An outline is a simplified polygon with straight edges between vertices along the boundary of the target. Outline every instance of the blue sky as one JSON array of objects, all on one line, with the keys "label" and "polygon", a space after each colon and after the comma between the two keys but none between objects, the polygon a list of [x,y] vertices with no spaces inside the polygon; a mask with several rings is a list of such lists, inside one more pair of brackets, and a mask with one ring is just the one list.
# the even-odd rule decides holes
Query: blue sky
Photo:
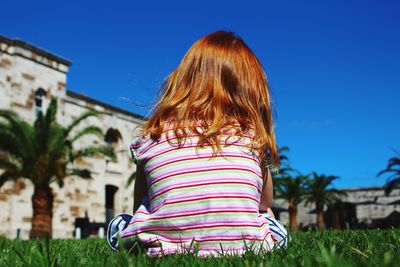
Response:
[{"label": "blue sky", "polygon": [[72,90],[145,116],[157,98],[159,86],[168,73],[173,70],[192,43],[207,33],[221,29],[234,31],[242,37],[259,57],[265,69],[272,88],[273,101],[276,111],[276,133],[279,146],[290,146],[288,155],[292,166],[303,173],[316,172],[341,177],[335,184],[339,188],[358,186],[383,185],[385,177],[376,178],[376,174],[385,167],[388,159],[395,155],[392,149],[400,150],[400,83],[400,5],[398,1],[195,1],[63,1],[3,1],[1,6],[0,33],[9,37],[22,39],[71,60],[73,64],[69,73],[67,87]]}]

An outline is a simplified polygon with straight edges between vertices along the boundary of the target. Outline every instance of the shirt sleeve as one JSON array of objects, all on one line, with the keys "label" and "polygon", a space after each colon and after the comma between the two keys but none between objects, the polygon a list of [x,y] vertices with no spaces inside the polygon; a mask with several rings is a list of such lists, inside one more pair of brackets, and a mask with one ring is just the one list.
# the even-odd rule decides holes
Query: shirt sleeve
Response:
[{"label": "shirt sleeve", "polygon": [[141,147],[143,143],[143,138],[139,136],[136,136],[132,141],[130,146],[130,150],[134,163],[137,164],[139,159],[139,150]]}]

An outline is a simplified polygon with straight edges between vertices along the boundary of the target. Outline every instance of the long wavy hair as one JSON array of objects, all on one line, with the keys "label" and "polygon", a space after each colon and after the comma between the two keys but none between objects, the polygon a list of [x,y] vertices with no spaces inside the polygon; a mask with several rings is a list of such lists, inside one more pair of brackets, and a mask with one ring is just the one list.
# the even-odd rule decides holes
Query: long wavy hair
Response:
[{"label": "long wavy hair", "polygon": [[[173,123],[173,129],[176,138],[180,144],[190,131],[199,135],[199,146],[212,145],[214,151],[220,151],[221,136],[229,130],[231,135],[240,136],[249,132],[253,132],[252,147],[257,151],[264,166],[274,166],[277,173],[279,165],[279,158],[274,131],[270,100],[269,88],[266,75],[259,60],[252,51],[240,37],[231,32],[218,31],[207,35],[196,41],[188,51],[176,69],[167,77],[160,90],[160,98],[152,110],[152,114],[148,120],[143,126],[143,135],[148,135],[155,140],[159,139],[167,124]],[[199,131],[199,125],[203,130]]]}]

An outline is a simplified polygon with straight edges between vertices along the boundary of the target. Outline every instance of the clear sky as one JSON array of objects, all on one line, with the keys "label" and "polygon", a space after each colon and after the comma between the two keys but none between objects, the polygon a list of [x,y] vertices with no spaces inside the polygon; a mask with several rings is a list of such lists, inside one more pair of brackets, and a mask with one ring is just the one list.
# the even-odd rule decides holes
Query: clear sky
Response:
[{"label": "clear sky", "polygon": [[340,188],[358,186],[382,185],[387,178],[376,178],[376,174],[385,167],[389,158],[395,155],[392,149],[400,150],[400,15],[400,1],[342,1],[158,1],[75,1],[28,1],[6,0],[1,3],[0,33],[12,38],[17,37],[73,61],[68,78],[68,89],[146,116],[157,97],[158,89],[163,80],[177,65],[184,54],[194,41],[206,34],[221,29],[234,31],[242,37],[259,57],[265,69],[272,88],[273,101],[276,111],[276,133],[279,146],[287,146],[291,149],[288,154],[292,167],[306,174],[312,171],[342,177],[334,184]]}]

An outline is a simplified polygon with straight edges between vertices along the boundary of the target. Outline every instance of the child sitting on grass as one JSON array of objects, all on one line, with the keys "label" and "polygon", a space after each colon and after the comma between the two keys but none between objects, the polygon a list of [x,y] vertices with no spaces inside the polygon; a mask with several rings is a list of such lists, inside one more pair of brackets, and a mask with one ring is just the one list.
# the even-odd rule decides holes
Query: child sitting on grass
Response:
[{"label": "child sitting on grass", "polygon": [[119,242],[130,240],[141,243],[151,257],[174,253],[196,252],[200,256],[228,254],[240,255],[250,249],[254,252],[269,251],[276,247],[286,246],[287,232],[274,217],[270,207],[272,202],[273,186],[269,167],[273,166],[277,169],[279,163],[270,104],[269,90],[265,73],[258,59],[241,38],[231,32],[219,31],[201,38],[188,51],[179,65],[169,76],[163,86],[161,96],[154,108],[152,115],[144,125],[140,137],[135,139],[130,147],[137,166],[137,174],[134,193],[134,216],[123,214],[116,217],[109,224],[107,236],[109,245],[117,251]]}]

